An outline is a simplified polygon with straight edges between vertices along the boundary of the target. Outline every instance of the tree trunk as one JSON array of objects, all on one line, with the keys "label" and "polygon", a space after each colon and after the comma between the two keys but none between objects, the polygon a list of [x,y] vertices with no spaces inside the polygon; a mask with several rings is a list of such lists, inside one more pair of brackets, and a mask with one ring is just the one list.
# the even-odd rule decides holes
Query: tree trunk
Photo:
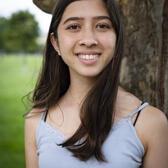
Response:
[{"label": "tree trunk", "polygon": [[168,0],[165,0],[164,5],[163,12],[163,16],[162,33],[162,40],[163,38],[162,43],[163,41],[162,46],[162,52],[160,64],[161,66],[160,65],[161,73],[160,71],[161,77],[160,75],[161,81],[163,81],[162,86],[160,89],[160,93],[163,93],[164,94],[164,98],[161,103],[161,107],[163,107],[164,111],[167,112],[167,116],[168,114]]},{"label": "tree trunk", "polygon": [[[151,104],[161,109],[166,112],[167,111],[168,102],[166,98],[168,95],[168,91],[166,87],[168,87],[167,77],[168,73],[168,69],[166,63],[168,54],[167,49],[167,38],[165,38],[167,33],[166,29],[168,30],[166,26],[168,19],[166,21],[167,14],[166,10],[164,16],[165,21],[162,23],[163,15],[163,8],[167,2],[163,0],[118,0],[121,7],[125,29],[125,53],[124,58],[122,63],[121,78],[121,85],[123,86],[140,98],[147,101]],[[161,32],[163,28],[163,33]]]}]

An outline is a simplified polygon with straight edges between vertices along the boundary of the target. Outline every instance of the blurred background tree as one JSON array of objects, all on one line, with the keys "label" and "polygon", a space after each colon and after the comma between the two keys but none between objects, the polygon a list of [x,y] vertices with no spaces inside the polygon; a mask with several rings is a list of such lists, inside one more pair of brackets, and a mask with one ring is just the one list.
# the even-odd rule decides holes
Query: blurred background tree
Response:
[{"label": "blurred background tree", "polygon": [[0,17],[0,51],[3,51],[5,49],[5,45],[4,41],[7,39],[5,39],[6,35],[5,37],[6,28],[8,27],[8,20],[6,18],[2,17]]},{"label": "blurred background tree", "polygon": [[9,52],[14,53],[12,52],[19,53],[17,52],[26,53],[30,53],[37,52],[39,49],[38,42],[37,44],[37,39],[39,35],[39,29],[38,22],[35,20],[34,15],[33,15],[28,11],[19,11],[17,12],[12,14],[10,18],[9,19],[3,18],[5,17],[0,17],[0,51],[3,52]]},{"label": "blurred background tree", "polygon": [[[39,40],[40,34],[40,29],[38,23],[35,18],[30,12],[26,10],[22,10],[14,13],[8,17],[0,17],[0,75],[1,79],[0,86],[0,125],[0,167],[13,168],[20,168],[25,167],[24,154],[24,132],[23,134],[24,120],[23,115],[26,111],[22,101],[22,97],[28,93],[29,91],[33,89],[40,68],[41,60],[41,52]],[[9,157],[13,161],[9,163]]]}]

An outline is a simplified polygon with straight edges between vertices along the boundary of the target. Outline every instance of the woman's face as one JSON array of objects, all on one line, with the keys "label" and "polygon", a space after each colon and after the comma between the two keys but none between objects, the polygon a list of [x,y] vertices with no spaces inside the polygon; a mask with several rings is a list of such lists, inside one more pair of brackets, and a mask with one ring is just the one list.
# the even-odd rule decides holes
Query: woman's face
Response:
[{"label": "woman's face", "polygon": [[104,3],[100,0],[81,0],[70,3],[65,10],[57,30],[58,37],[55,40],[54,36],[51,36],[51,41],[54,47],[60,54],[65,63],[68,65],[70,71],[70,75],[76,74],[81,76],[90,77],[96,77],[105,67],[111,60],[113,56],[115,48],[116,40],[116,35],[111,22],[106,8]]}]

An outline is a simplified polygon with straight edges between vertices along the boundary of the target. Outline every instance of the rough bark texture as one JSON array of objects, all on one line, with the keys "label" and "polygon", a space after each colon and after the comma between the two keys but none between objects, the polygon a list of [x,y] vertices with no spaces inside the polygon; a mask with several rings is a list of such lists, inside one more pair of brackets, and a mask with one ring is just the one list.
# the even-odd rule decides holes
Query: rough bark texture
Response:
[{"label": "rough bark texture", "polygon": [[[141,99],[147,101],[151,104],[159,108],[168,114],[168,0],[116,0],[119,4],[121,8],[125,30],[125,54],[124,58],[122,62],[121,79],[121,85],[128,89],[129,91],[133,93]],[[33,0],[34,3],[45,12],[51,13],[54,3],[58,0]]]},{"label": "rough bark texture", "polygon": [[[167,2],[163,0],[118,0],[122,11],[125,28],[125,55],[122,63],[121,80],[121,84],[140,98],[147,101],[153,105],[158,107],[165,112],[167,111],[168,102],[166,98],[168,95],[166,86],[168,87],[167,81],[168,71],[167,65],[165,64],[168,56],[166,48],[168,44],[165,37],[168,32],[166,31],[167,27],[167,19],[162,27],[163,20],[168,15],[166,10],[163,18],[163,7]],[[163,28],[163,33],[161,32]]]},{"label": "rough bark texture", "polygon": [[57,0],[33,0],[33,2],[36,6],[42,10],[47,13],[52,13],[53,8],[56,1]]},{"label": "rough bark texture", "polygon": [[163,105],[161,103],[161,106],[163,106],[165,112],[167,113],[167,117],[168,115],[168,0],[165,0],[164,4],[163,13],[163,23],[162,28],[163,32],[162,39],[163,37],[162,52],[161,67],[163,67],[161,72],[163,75],[162,80],[164,81],[163,88],[164,88],[163,91],[165,93],[164,96]]}]

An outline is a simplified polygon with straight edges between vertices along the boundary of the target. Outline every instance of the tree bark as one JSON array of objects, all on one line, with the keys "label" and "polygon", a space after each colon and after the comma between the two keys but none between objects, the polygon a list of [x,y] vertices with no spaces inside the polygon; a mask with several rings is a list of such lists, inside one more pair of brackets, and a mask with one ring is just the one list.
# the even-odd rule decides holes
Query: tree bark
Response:
[{"label": "tree bark", "polygon": [[[165,0],[164,5],[163,12],[163,16],[162,33],[162,52],[160,62],[160,75],[161,73],[160,78],[161,78],[160,81],[164,81],[162,83],[162,87],[160,87],[160,93],[163,93],[164,96],[162,101],[160,102],[160,106],[163,107],[164,111],[167,112],[167,117],[168,115],[168,0]],[[161,94],[160,97],[162,96]]]},{"label": "tree bark", "polygon": [[33,0],[33,2],[36,6],[42,10],[47,13],[52,13],[52,11],[57,0]]},{"label": "tree bark", "polygon": [[[166,98],[168,96],[166,86],[168,86],[167,83],[168,68],[166,69],[167,52],[166,48],[168,43],[165,37],[167,33],[166,29],[168,30],[166,26],[167,20],[165,20],[166,24],[162,24],[163,16],[163,8],[167,2],[163,0],[118,0],[121,7],[125,29],[125,53],[124,58],[122,62],[121,79],[121,84],[140,98],[147,101],[151,104],[161,109],[166,112],[167,110],[168,102]],[[164,8],[164,20],[167,16],[167,9]]]}]

